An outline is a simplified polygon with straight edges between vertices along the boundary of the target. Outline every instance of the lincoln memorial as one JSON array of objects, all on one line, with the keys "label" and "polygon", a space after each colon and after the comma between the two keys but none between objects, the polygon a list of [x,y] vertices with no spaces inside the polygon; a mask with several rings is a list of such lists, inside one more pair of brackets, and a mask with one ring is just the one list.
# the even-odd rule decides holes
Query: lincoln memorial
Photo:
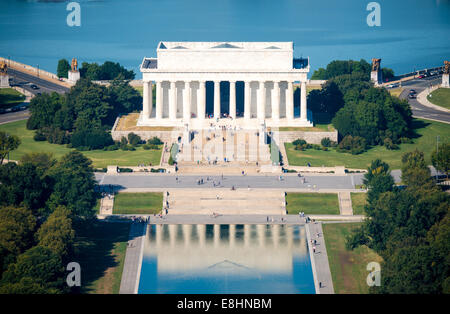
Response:
[{"label": "lincoln memorial", "polygon": [[[273,127],[313,127],[312,118],[308,112],[306,93],[307,75],[310,69],[309,58],[294,58],[293,42],[161,42],[157,45],[157,58],[144,58],[140,67],[143,77],[143,108],[138,121],[138,126],[164,126],[183,127],[191,129],[204,129],[212,124],[233,126],[245,129],[254,129],[262,126]],[[300,110],[294,110],[294,84],[299,84],[300,90],[297,102]]]}]

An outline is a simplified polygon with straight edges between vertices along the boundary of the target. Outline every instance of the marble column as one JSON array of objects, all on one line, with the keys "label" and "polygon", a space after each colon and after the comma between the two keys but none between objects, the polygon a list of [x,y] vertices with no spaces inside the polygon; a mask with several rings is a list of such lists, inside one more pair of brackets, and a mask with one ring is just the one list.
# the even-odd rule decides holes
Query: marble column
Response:
[{"label": "marble column", "polygon": [[236,82],[234,81],[230,81],[230,86],[229,105],[229,114],[234,120],[236,117]]},{"label": "marble column", "polygon": [[152,85],[150,81],[144,81],[143,84],[143,115],[145,119],[146,119],[150,118],[152,107]]},{"label": "marble column", "polygon": [[279,120],[280,116],[280,82],[276,81],[274,81],[273,84],[274,84],[273,88],[272,97],[272,119],[277,120]]},{"label": "marble column", "polygon": [[301,108],[300,112],[301,116],[301,120],[307,121],[307,97],[306,92],[307,94],[306,87],[306,82],[301,82],[301,100],[300,98]]},{"label": "marble column", "polygon": [[251,112],[250,107],[251,103],[250,100],[251,96],[251,92],[250,81],[245,81],[244,96],[244,117],[247,121],[248,120],[251,118]]},{"label": "marble column", "polygon": [[162,119],[163,105],[163,92],[162,90],[161,81],[156,81],[156,113],[155,117],[157,120],[161,120]]},{"label": "marble column", "polygon": [[202,225],[198,224],[197,227],[197,233],[199,241],[199,245],[202,249],[205,245],[206,233],[206,225]]},{"label": "marble column", "polygon": [[257,99],[257,116],[258,120],[264,120],[265,118],[266,95],[265,83],[264,81],[260,81],[259,84],[258,94]]},{"label": "marble column", "polygon": [[184,123],[189,123],[191,115],[191,86],[190,81],[185,81],[185,87],[183,93],[183,117]]},{"label": "marble column", "polygon": [[206,82],[204,81],[199,81],[199,93],[197,99],[197,113],[198,117],[200,120],[204,120],[206,111]]},{"label": "marble column", "polygon": [[214,238],[213,236],[214,242],[214,247],[217,248],[219,247],[220,241],[220,225],[216,224],[214,224],[213,230],[214,234]]},{"label": "marble column", "polygon": [[176,120],[177,108],[177,94],[176,83],[175,81],[171,81],[170,83],[169,98],[169,119],[172,120]]},{"label": "marble column", "polygon": [[294,116],[294,112],[293,93],[293,82],[288,82],[288,87],[286,93],[286,118],[289,120],[293,120]]},{"label": "marble column", "polygon": [[236,234],[236,225],[232,224],[230,224],[229,227],[229,244],[231,248],[234,248],[235,244]]},{"label": "marble column", "polygon": [[215,119],[220,118],[220,81],[214,81],[214,117]]}]

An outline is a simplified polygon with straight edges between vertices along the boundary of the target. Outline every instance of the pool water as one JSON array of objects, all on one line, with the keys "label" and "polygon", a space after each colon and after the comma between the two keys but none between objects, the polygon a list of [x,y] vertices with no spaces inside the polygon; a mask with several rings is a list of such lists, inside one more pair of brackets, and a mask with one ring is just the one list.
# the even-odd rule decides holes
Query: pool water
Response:
[{"label": "pool water", "polygon": [[315,293],[314,282],[304,226],[289,225],[149,225],[145,239],[144,250],[138,293],[143,294],[151,293],[170,294],[184,293],[203,294],[251,293],[262,294],[292,293],[311,294]]}]

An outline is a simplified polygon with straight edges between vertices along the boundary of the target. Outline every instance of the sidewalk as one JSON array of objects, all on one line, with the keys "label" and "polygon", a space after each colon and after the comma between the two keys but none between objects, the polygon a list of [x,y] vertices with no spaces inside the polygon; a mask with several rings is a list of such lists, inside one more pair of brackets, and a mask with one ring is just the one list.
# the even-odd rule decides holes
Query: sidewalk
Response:
[{"label": "sidewalk", "polygon": [[127,247],[124,265],[121,281],[120,287],[119,294],[137,294],[138,290],[143,252],[144,239],[146,232],[147,223],[132,223],[130,227],[130,231],[128,245]]},{"label": "sidewalk", "polygon": [[[319,222],[314,223],[309,223],[305,225],[308,243],[308,245],[311,261],[314,279],[316,291],[317,294],[334,294],[334,290],[328,259],[322,228],[322,224]],[[311,242],[315,240],[317,242],[314,244]],[[315,250],[312,248],[315,247]]]}]

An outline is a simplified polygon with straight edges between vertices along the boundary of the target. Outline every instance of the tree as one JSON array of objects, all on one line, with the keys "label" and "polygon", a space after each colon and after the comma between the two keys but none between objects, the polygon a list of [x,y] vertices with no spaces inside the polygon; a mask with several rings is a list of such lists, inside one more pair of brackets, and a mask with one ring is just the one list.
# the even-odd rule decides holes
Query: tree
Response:
[{"label": "tree", "polygon": [[75,234],[74,230],[72,228],[72,221],[70,217],[71,213],[65,206],[58,206],[55,210],[40,227],[36,235],[39,245],[43,247],[48,248],[58,255],[64,258],[68,256],[71,252]]},{"label": "tree", "polygon": [[31,100],[29,108],[31,115],[27,122],[27,128],[32,130],[52,126],[54,122],[54,118],[56,114],[60,109],[65,102],[64,96],[59,94],[55,92],[50,93],[52,94],[45,93],[38,95]]},{"label": "tree", "polygon": [[15,150],[19,146],[21,142],[19,138],[15,135],[11,135],[8,133],[1,131],[0,132],[0,165],[2,165],[4,160],[9,154],[11,151]]},{"label": "tree", "polygon": [[415,186],[419,187],[432,184],[431,174],[430,170],[425,162],[424,153],[417,150],[403,154],[402,159],[402,173],[401,178],[404,183],[409,186]]},{"label": "tree", "polygon": [[11,260],[10,256],[14,257],[26,250],[33,244],[33,234],[36,224],[36,220],[31,211],[22,207],[17,208],[15,207],[2,207],[0,210],[0,248],[2,252],[0,263],[0,272],[3,270],[5,265]]},{"label": "tree", "polygon": [[68,78],[68,71],[70,70],[70,66],[69,62],[65,59],[61,59],[58,61],[57,72],[57,76],[60,78]]},{"label": "tree", "polygon": [[34,152],[30,153],[28,153],[23,155],[20,159],[20,163],[23,164],[28,163],[33,165],[38,169],[42,172],[40,173],[43,174],[57,163],[56,159],[54,158],[52,153]]},{"label": "tree", "polygon": [[39,209],[44,207],[49,194],[50,186],[50,181],[46,178],[42,176],[42,172],[37,169],[32,163],[26,163],[18,165],[11,163],[6,165],[0,166],[0,182],[2,183],[0,186],[0,195],[5,196],[0,199],[0,205],[5,205],[24,206],[34,212],[32,213],[37,213]]},{"label": "tree", "polygon": [[[378,199],[381,194],[387,192],[392,191],[395,182],[393,178],[390,173],[389,165],[379,159],[375,159],[377,160],[372,161],[371,165],[368,167],[367,172],[364,176],[363,180],[363,184],[368,188],[367,199],[368,204],[373,206]],[[367,206],[366,210],[371,211],[372,206]]]},{"label": "tree", "polygon": [[439,171],[440,171],[446,174],[448,180],[450,169],[450,143],[445,143],[439,146],[439,148],[433,152],[431,158],[433,166]]},{"label": "tree", "polygon": [[51,210],[55,210],[60,205],[65,206],[72,212],[72,216],[77,219],[90,219],[94,217],[95,213],[93,209],[96,203],[97,197],[95,190],[96,183],[92,166],[92,161],[84,156],[81,152],[73,151],[62,157],[60,161],[49,171],[49,175],[53,178],[54,184],[53,191],[48,202],[48,206]]},{"label": "tree", "polygon": [[25,287],[32,288],[32,291],[28,293],[43,289],[49,293],[54,293],[63,292],[65,280],[64,272],[64,268],[60,257],[49,249],[41,246],[35,246],[17,257],[17,262],[9,265],[8,268],[4,273],[1,281],[2,285],[7,284],[18,284],[22,282],[23,285],[23,279],[27,280],[27,284],[21,287],[15,286],[16,289],[23,291]]}]

